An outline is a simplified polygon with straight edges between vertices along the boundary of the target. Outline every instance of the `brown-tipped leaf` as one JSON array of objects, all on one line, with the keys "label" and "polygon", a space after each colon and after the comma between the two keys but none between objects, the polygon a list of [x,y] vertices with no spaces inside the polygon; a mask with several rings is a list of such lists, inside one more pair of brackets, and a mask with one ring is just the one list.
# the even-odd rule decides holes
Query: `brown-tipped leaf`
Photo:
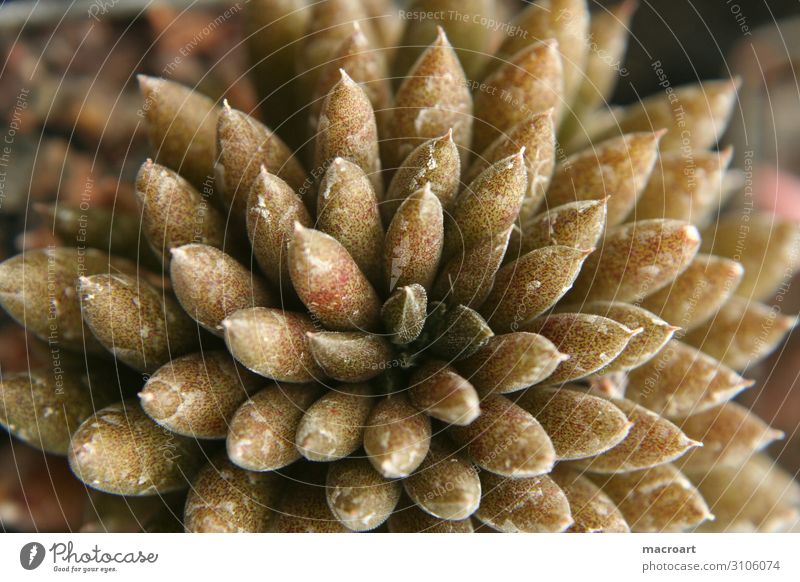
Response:
[{"label": "brown-tipped leaf", "polygon": [[244,470],[236,466],[223,457],[219,457],[205,466],[198,474],[187,497],[184,514],[184,523],[186,531],[190,533],[259,533],[266,532],[269,523],[274,517],[282,487],[280,479],[275,473],[257,473]]},{"label": "brown-tipped leaf", "polygon": [[344,526],[353,531],[367,531],[372,530],[384,523],[392,514],[401,496],[402,487],[399,481],[386,479],[379,474],[365,458],[350,458],[335,462],[329,467],[326,484],[326,494],[328,506]]},{"label": "brown-tipped leaf", "polygon": [[588,394],[584,391],[540,387],[527,390],[516,403],[534,416],[540,422],[552,441],[558,460],[573,460],[598,455],[614,447],[626,437],[632,425],[624,413],[612,403],[605,399]]},{"label": "brown-tipped leaf", "polygon": [[371,331],[378,327],[380,316],[380,302],[375,290],[344,247],[332,237],[316,230],[308,229],[296,224],[294,235],[289,248],[289,266],[291,279],[298,296],[313,315],[327,328],[338,331],[360,330]]},{"label": "brown-tipped leaf", "polygon": [[297,430],[295,441],[300,452],[305,458],[314,461],[326,462],[340,459],[354,452],[362,443],[365,423],[375,400],[370,387],[365,384],[339,386],[326,394],[309,407],[306,411]]},{"label": "brown-tipped leaf", "polygon": [[110,256],[96,249],[87,249],[80,251],[76,248],[57,247],[53,248],[27,250],[0,263],[0,304],[11,317],[31,333],[46,341],[58,340],[60,345],[68,349],[101,353],[105,351],[101,344],[83,325],[80,298],[76,290],[76,279],[81,275],[85,276],[122,271],[129,274],[136,273],[136,265]]},{"label": "brown-tipped leaf", "polygon": [[276,288],[282,289],[285,293],[293,290],[289,273],[289,262],[288,247],[293,235],[295,222],[307,227],[312,226],[312,218],[303,203],[294,191],[285,181],[262,168],[261,172],[254,182],[247,205],[247,230],[253,254],[261,270]]},{"label": "brown-tipped leaf", "polygon": [[439,27],[437,38],[422,54],[408,73],[396,93],[390,132],[392,141],[387,144],[387,166],[396,167],[424,140],[440,136],[452,129],[453,142],[459,147],[462,159],[466,161],[472,136],[472,99],[462,67],[443,29]]},{"label": "brown-tipped leaf", "polygon": [[340,73],[341,78],[328,94],[323,103],[317,130],[314,156],[315,168],[326,168],[337,157],[344,158],[359,166],[369,178],[378,199],[383,198],[383,188],[376,121],[372,106],[363,88],[353,81],[342,69]]},{"label": "brown-tipped leaf", "polygon": [[607,477],[603,476],[594,476],[594,481],[614,500],[633,532],[663,533],[688,531],[713,517],[702,495],[682,473],[669,464],[641,471]]},{"label": "brown-tipped leaf", "polygon": [[754,365],[774,351],[797,323],[797,317],[780,314],[778,305],[771,307],[765,304],[738,297],[732,297],[710,320],[695,329],[684,337],[683,340],[738,371]]},{"label": "brown-tipped leaf", "polygon": [[373,378],[385,370],[390,364],[393,354],[389,341],[380,336],[362,332],[321,332],[308,333],[308,344],[315,360],[328,377],[344,382],[362,382]]},{"label": "brown-tipped leaf", "polygon": [[284,180],[294,189],[300,189],[307,179],[305,172],[287,145],[273,131],[245,113],[230,108],[226,102],[219,117],[217,128],[217,138],[218,160],[216,168],[216,176],[227,206],[235,218],[243,218],[251,191],[262,167]]},{"label": "brown-tipped leaf", "polygon": [[373,409],[367,421],[364,436],[364,448],[370,461],[377,471],[387,478],[395,478],[406,477],[419,467],[427,454],[429,448],[431,435],[431,426],[429,418],[410,404],[405,396],[393,395],[379,402]]},{"label": "brown-tipped leaf", "polygon": [[460,194],[446,228],[443,255],[447,260],[460,251],[472,249],[485,239],[499,236],[507,232],[517,218],[527,187],[527,172],[524,161],[524,148],[515,154],[497,162],[482,173]]},{"label": "brown-tipped leaf", "polygon": [[552,109],[533,114],[529,119],[524,119],[506,132],[498,136],[472,163],[464,176],[464,183],[469,184],[487,168],[498,161],[516,153],[524,146],[526,150],[525,160],[528,173],[528,188],[524,197],[519,217],[523,222],[531,218],[536,212],[543,200],[551,179],[555,164],[555,129]]},{"label": "brown-tipped leaf", "polygon": [[573,533],[628,533],[630,529],[622,514],[612,500],[588,478],[581,473],[560,464],[550,476],[567,497],[574,522],[566,532]]},{"label": "brown-tipped leaf", "polygon": [[541,335],[524,332],[515,332],[491,337],[481,347],[468,357],[456,363],[457,368],[463,376],[473,383],[481,394],[497,393],[501,394],[513,392],[538,383],[549,377],[566,358],[551,341]]},{"label": "brown-tipped leaf", "polygon": [[[430,347],[435,354],[449,361],[459,360],[467,358],[483,347],[494,334],[487,322],[475,311],[463,305],[457,305],[456,307],[447,309],[440,323],[435,330],[435,337]],[[438,304],[441,310],[443,304]]]},{"label": "brown-tipped leaf", "polygon": [[148,160],[141,167],[137,175],[135,186],[138,204],[141,215],[141,228],[152,249],[165,265],[169,265],[171,248],[190,243],[200,243],[222,248],[226,240],[226,229],[224,216],[205,199],[201,193],[174,171]]},{"label": "brown-tipped leaf", "polygon": [[690,439],[674,424],[645,408],[625,399],[611,399],[612,403],[626,414],[632,425],[627,435],[617,446],[595,457],[573,462],[575,466],[596,473],[624,473],[641,470],[673,461],[690,449],[701,444]]},{"label": "brown-tipped leaf", "polygon": [[247,400],[237,411],[230,424],[226,445],[228,458],[239,467],[252,471],[273,471],[286,466],[300,458],[300,453],[295,445],[295,436],[305,410],[315,399],[319,392],[317,386],[312,384],[275,384],[260,391]]},{"label": "brown-tipped leaf", "polygon": [[[611,363],[597,371],[595,375],[602,375],[634,369],[648,361],[659,352],[673,336],[678,328],[674,327],[647,310],[632,304],[617,302],[596,301],[580,305],[578,310],[583,313],[593,314],[609,318],[632,330],[641,329],[640,333],[632,337],[624,349]],[[563,309],[568,311],[572,309],[568,306]]]},{"label": "brown-tipped leaf", "polygon": [[605,229],[607,209],[607,199],[570,202],[551,209],[528,220],[513,229],[506,258],[507,261],[514,260],[533,250],[554,245],[568,246],[577,249],[590,249],[596,246]]},{"label": "brown-tipped leaf", "polygon": [[431,189],[430,184],[426,184],[424,188],[416,192],[405,199],[395,214],[388,228],[383,250],[383,268],[386,287],[390,293],[397,287],[418,284],[427,289],[431,287],[437,272],[441,256],[444,236],[444,222],[442,205]]},{"label": "brown-tipped leaf", "polygon": [[173,249],[170,267],[171,282],[178,301],[187,313],[204,328],[215,335],[223,336],[222,322],[227,316],[240,309],[271,306],[275,303],[275,298],[263,279],[229,255],[214,247],[200,244],[190,244]]},{"label": "brown-tipped leaf", "polygon": [[474,387],[445,362],[437,360],[429,360],[415,369],[409,384],[409,397],[412,404],[429,415],[449,424],[468,425],[476,419],[480,413],[479,397]]},{"label": "brown-tipped leaf", "polygon": [[341,243],[361,270],[373,284],[377,285],[380,281],[381,271],[382,248],[384,235],[376,194],[368,177],[359,166],[342,158],[336,158],[325,173],[319,185],[319,195],[317,203],[317,220],[315,228],[331,236]]},{"label": "brown-tipped leaf", "polygon": [[684,470],[695,471],[709,470],[719,465],[741,465],[754,453],[764,448],[774,441],[783,438],[783,432],[771,428],[755,414],[736,402],[728,402],[720,406],[709,409],[701,413],[676,421],[687,436],[703,443],[703,447],[693,449],[679,460],[679,464]]},{"label": "brown-tipped leaf", "polygon": [[662,133],[633,133],[604,141],[576,154],[565,160],[556,168],[546,196],[547,202],[551,207],[582,200],[600,200],[608,197],[608,226],[617,226],[628,216],[640,195],[647,185],[658,155],[658,144]]},{"label": "brown-tipped leaf", "polygon": [[381,318],[385,331],[389,334],[391,341],[397,344],[407,344],[417,339],[423,329],[427,315],[427,294],[424,288],[418,284],[414,284],[396,288],[381,308]]},{"label": "brown-tipped leaf", "polygon": [[515,331],[556,304],[571,287],[590,251],[563,246],[549,246],[533,250],[503,267],[498,271],[493,288],[482,307],[481,312],[495,331]]},{"label": "brown-tipped leaf", "polygon": [[190,437],[220,439],[226,436],[229,422],[240,405],[260,384],[258,377],[237,366],[226,351],[205,351],[175,359],[158,369],[147,381],[139,394],[142,409],[157,423],[174,433]]},{"label": "brown-tipped leaf", "polygon": [[576,302],[580,299],[634,302],[668,285],[690,264],[700,246],[700,237],[696,227],[683,222],[671,220],[647,220],[615,227],[609,230],[603,240],[600,248],[593,253],[586,262],[570,296]]},{"label": "brown-tipped leaf", "polygon": [[744,274],[744,270],[741,264],[732,260],[705,254],[698,254],[684,272],[669,285],[644,299],[642,306],[682,329],[691,330],[706,321],[725,304],[738,286]]},{"label": "brown-tipped leaf", "polygon": [[476,121],[474,131],[473,149],[478,152],[484,151],[505,132],[509,131],[520,123],[531,120],[536,115],[551,108],[558,112],[563,105],[563,74],[562,63],[558,53],[558,43],[548,37],[538,37],[542,39],[548,39],[525,48],[512,55],[507,55],[508,60],[502,62],[494,73],[487,77],[484,83],[488,90],[480,91],[475,95],[475,111]]},{"label": "brown-tipped leaf", "polygon": [[138,75],[138,83],[143,102],[142,110],[145,114],[146,126],[156,161],[178,172],[185,177],[197,188],[205,188],[213,184],[217,121],[221,110],[210,98],[178,83],[166,79]]},{"label": "brown-tipped leaf", "polygon": [[452,444],[441,438],[432,442],[428,455],[417,471],[403,481],[403,486],[408,496],[421,508],[435,517],[448,520],[458,521],[467,518],[477,510],[481,500],[481,485],[477,470],[463,452],[458,452]]},{"label": "brown-tipped leaf", "polygon": [[465,447],[473,461],[482,468],[494,473],[515,479],[545,474],[551,470],[555,460],[555,453],[552,443],[543,428],[534,417],[506,397],[499,395],[490,395],[481,400],[481,414],[471,425],[464,427],[450,427],[449,433],[459,445]]},{"label": "brown-tipped leaf", "polygon": [[731,399],[741,391],[752,386],[753,382],[745,379],[729,368],[715,359],[673,338],[657,356],[642,366],[629,373],[628,398],[666,416],[686,416],[701,412]]},{"label": "brown-tipped leaf", "polygon": [[558,533],[566,530],[573,522],[567,497],[554,481],[547,475],[525,478],[511,479],[487,472],[481,472],[480,477],[483,493],[481,502],[476,514],[479,520],[497,530],[508,533]]},{"label": "brown-tipped leaf", "polygon": [[262,376],[285,382],[305,382],[322,378],[325,374],[312,355],[307,334],[315,330],[313,321],[304,314],[287,312],[279,309],[259,308],[252,308],[237,311],[223,321],[225,343],[230,353],[245,367]]},{"label": "brown-tipped leaf", "polygon": [[416,147],[405,159],[394,175],[386,193],[385,201],[380,206],[385,225],[389,223],[402,202],[409,196],[421,189],[428,183],[446,211],[451,209],[461,184],[459,179],[461,168],[458,148],[453,140],[452,130],[443,135],[429,140]]},{"label": "brown-tipped leaf", "polygon": [[547,383],[557,384],[582,378],[601,369],[618,357],[633,338],[641,332],[641,328],[632,330],[613,320],[601,316],[579,313],[556,313],[535,320],[525,326],[526,330],[540,334],[548,339],[560,353],[567,355],[550,376],[545,379]]},{"label": "brown-tipped leaf", "polygon": [[199,467],[203,458],[194,440],[174,435],[148,418],[135,401],[124,401],[104,408],[86,420],[73,435],[69,453],[70,466],[75,475],[90,487],[112,494],[133,496],[161,494],[187,488],[194,473]]},{"label": "brown-tipped leaf", "polygon": [[198,333],[195,325],[172,296],[155,287],[144,280],[125,275],[95,275],[78,279],[83,317],[96,338],[119,360],[139,371],[152,372],[172,358],[187,353],[196,345]]}]

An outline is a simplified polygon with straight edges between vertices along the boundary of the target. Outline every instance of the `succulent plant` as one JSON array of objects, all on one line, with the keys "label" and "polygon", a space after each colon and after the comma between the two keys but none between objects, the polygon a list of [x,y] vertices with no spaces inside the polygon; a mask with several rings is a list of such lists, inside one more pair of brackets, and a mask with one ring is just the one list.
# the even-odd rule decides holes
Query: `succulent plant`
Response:
[{"label": "succulent plant", "polygon": [[[759,451],[781,435],[731,399],[753,383],[739,373],[772,351],[796,322],[760,303],[797,267],[798,226],[775,219],[737,243],[736,214],[716,220],[726,200],[721,186],[732,151],[715,149],[735,102],[736,82],[716,81],[674,89],[681,117],[663,93],[613,113],[605,103],[617,76],[602,55],[623,56],[631,1],[591,17],[583,0],[540,1],[514,16],[513,27],[526,33],[499,38],[471,20],[445,20],[430,28],[399,22],[392,1],[327,0],[304,9],[302,0],[251,1],[249,24],[270,21],[269,32],[255,28],[248,45],[273,127],[168,80],[139,77],[154,158],[143,163],[136,182],[142,231],[162,272],[91,249],[30,251],[0,264],[0,304],[35,337],[53,340],[100,370],[112,359],[145,375],[137,394],[81,385],[80,371],[68,366],[58,390],[46,371],[2,380],[0,422],[21,440],[67,457],[76,476],[99,492],[133,498],[188,490],[183,525],[188,531],[272,531],[591,532],[782,529],[798,517],[799,487]],[[497,18],[493,1],[416,0],[414,10],[470,9]],[[303,123],[283,122],[276,111],[291,110],[295,99]],[[702,180],[686,182],[685,165],[703,166]],[[773,320],[762,342],[748,333]],[[276,56],[270,42],[296,45]],[[117,500],[107,500],[108,516],[120,515]],[[754,478],[762,470],[781,487]],[[725,487],[730,478],[742,482],[740,491]]]}]

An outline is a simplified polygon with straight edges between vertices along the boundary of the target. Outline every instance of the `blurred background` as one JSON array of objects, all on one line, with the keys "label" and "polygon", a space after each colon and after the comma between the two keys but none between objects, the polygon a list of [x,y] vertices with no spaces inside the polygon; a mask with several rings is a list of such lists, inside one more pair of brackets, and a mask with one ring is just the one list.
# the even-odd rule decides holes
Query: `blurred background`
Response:
[{"label": "blurred background", "polygon": [[[256,93],[248,78],[244,47],[240,44],[242,17],[239,3],[209,0],[195,2],[128,0],[40,2],[0,1],[0,134],[0,244],[0,261],[24,249],[46,246],[57,238],[46,218],[47,204],[57,199],[78,204],[89,189],[92,205],[123,210],[135,208],[131,187],[135,173],[148,152],[135,77],[136,73],[167,77],[194,87],[214,98],[226,97],[234,108],[249,111],[259,108]],[[756,203],[762,208],[800,219],[800,121],[796,63],[800,63],[800,4],[795,0],[641,0],[632,24],[632,36],[614,102],[624,104],[660,90],[651,64],[658,59],[674,86],[698,80],[739,75],[742,79],[741,100],[728,141],[735,146],[741,168],[743,152],[753,152],[753,180]],[[0,523],[4,531],[54,531],[77,528],[82,522],[84,488],[71,478],[65,462],[13,441],[3,432],[0,436]],[[795,475],[800,468],[800,390],[796,389],[800,357],[800,334],[793,333],[784,348],[747,374],[759,383],[740,399],[788,437],[769,451]],[[37,352],[30,349],[22,330],[4,315],[0,315],[0,374],[15,372],[36,364]],[[800,313],[800,295],[793,284],[782,305],[783,313]],[[516,9],[521,2],[497,0]]]}]

